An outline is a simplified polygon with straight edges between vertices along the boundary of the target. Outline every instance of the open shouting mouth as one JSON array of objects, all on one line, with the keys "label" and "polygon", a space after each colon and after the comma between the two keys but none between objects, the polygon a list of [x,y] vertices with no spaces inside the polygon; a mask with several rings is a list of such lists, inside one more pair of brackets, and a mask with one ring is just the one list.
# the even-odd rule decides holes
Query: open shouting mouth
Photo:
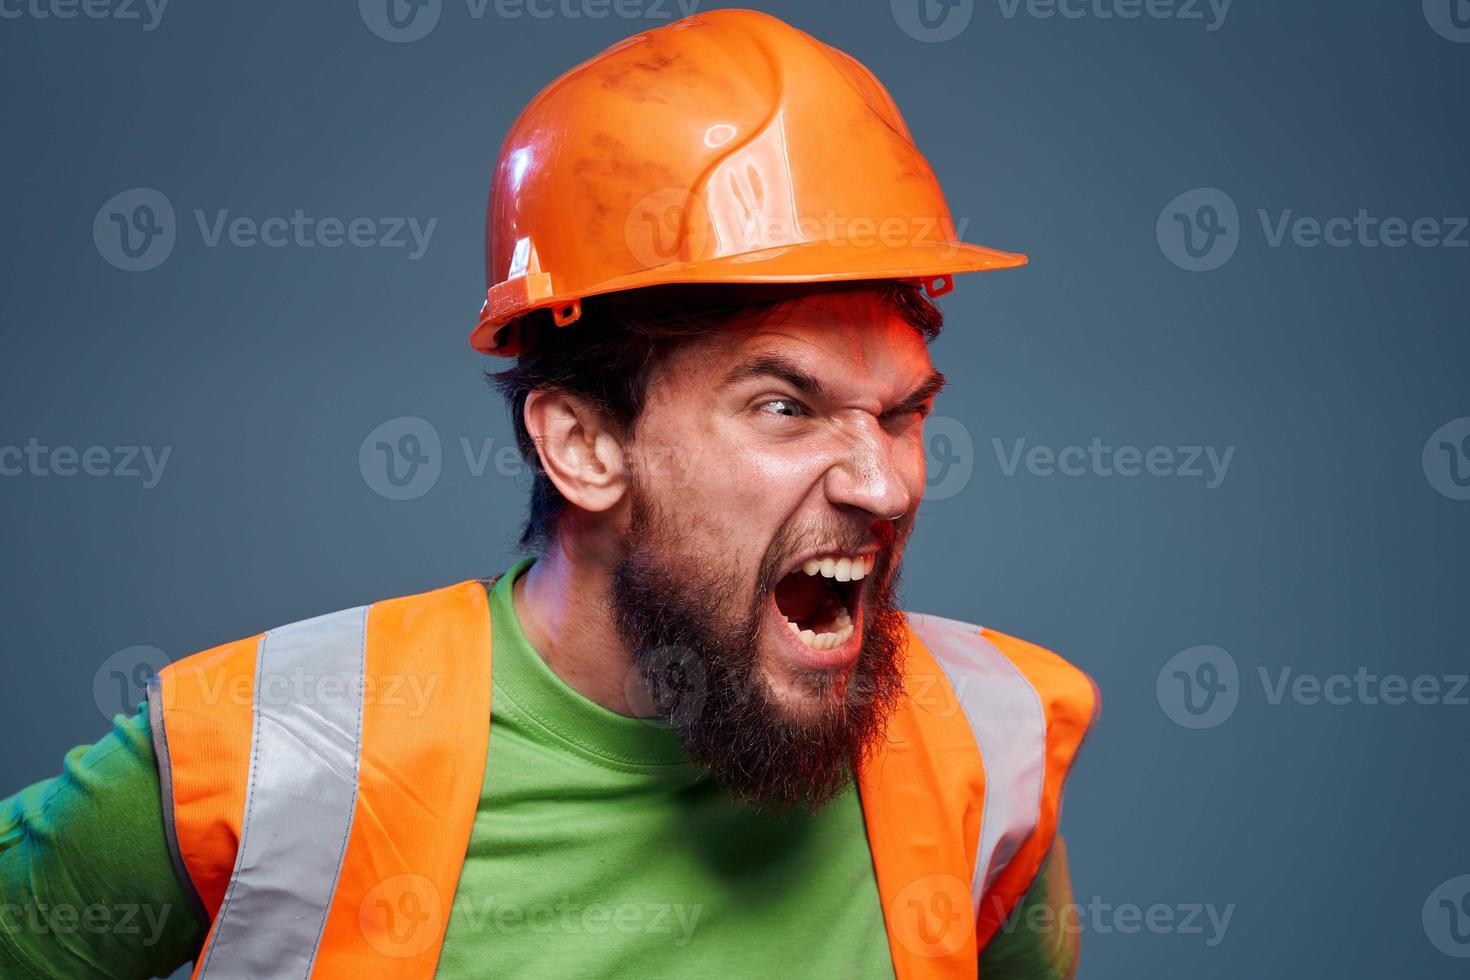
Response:
[{"label": "open shouting mouth", "polygon": [[819,553],[799,560],[791,571],[779,580],[771,596],[778,634],[784,637],[797,662],[811,669],[830,669],[848,666],[854,661],[861,646],[863,619],[863,581],[878,561],[876,551],[861,553]]}]

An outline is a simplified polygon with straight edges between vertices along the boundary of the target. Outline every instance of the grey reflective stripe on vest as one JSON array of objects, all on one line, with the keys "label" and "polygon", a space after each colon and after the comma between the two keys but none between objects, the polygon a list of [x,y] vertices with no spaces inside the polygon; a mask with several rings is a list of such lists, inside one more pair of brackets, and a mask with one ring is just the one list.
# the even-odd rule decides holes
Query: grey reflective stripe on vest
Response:
[{"label": "grey reflective stripe on vest", "polygon": [[204,980],[307,978],[311,972],[340,870],[355,808],[360,751],[367,606],[291,624],[263,635],[258,651],[248,783],[237,858],[198,976]]},{"label": "grey reflective stripe on vest", "polygon": [[1013,663],[981,634],[979,626],[932,615],[908,613],[911,627],[945,672],[975,736],[985,770],[985,798],[972,890],[977,915],[983,895],[1038,825],[1043,792],[1046,749],[1046,719],[1038,693]]}]

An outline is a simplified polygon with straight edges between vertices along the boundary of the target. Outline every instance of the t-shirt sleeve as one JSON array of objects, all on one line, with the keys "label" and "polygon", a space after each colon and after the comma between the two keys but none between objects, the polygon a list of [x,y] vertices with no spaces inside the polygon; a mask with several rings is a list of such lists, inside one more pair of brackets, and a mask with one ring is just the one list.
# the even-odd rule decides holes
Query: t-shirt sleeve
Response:
[{"label": "t-shirt sleeve", "polygon": [[1001,925],[981,954],[979,975],[984,980],[1069,980],[1076,975],[1080,946],[1080,925],[1073,900],[1064,839],[1058,834],[1047,859],[1023,901]]},{"label": "t-shirt sleeve", "polygon": [[7,978],[136,980],[168,976],[196,955],[207,931],[174,869],[165,834],[158,777],[145,701],[134,716],[116,715],[113,729],[94,745],[76,747],[66,754],[61,775],[39,782],[0,802],[0,975]]}]

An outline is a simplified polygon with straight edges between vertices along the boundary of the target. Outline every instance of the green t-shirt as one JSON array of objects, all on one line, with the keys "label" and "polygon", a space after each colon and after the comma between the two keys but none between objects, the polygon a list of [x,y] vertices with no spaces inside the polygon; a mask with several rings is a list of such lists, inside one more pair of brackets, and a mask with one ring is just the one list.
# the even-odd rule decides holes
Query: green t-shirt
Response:
[{"label": "green t-shirt", "polygon": [[[481,795],[436,974],[449,980],[483,976],[744,978],[779,976],[835,978],[893,976],[887,939],[857,791],[851,787],[815,816],[801,811],[779,818],[730,803],[712,781],[683,757],[674,731],[604,709],[568,687],[528,644],[516,617],[509,587],[531,560],[519,562],[490,590],[493,636],[492,728]],[[145,704],[98,743],[68,752],[63,773],[0,802],[0,977],[165,977],[196,955],[206,932],[175,873],[165,843],[157,777]],[[981,958],[986,979],[1068,977],[1075,957],[1075,936],[1053,929],[1037,936],[1021,926],[998,934]],[[1027,902],[1056,904],[1066,890],[1065,869],[1052,863]]]}]

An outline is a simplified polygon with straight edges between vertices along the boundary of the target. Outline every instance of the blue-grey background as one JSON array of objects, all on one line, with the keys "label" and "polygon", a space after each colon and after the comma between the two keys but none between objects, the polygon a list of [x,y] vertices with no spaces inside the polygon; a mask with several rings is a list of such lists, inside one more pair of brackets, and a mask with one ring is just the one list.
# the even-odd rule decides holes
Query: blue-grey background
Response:
[{"label": "blue-grey background", "polygon": [[[959,279],[933,357],[954,381],[938,403],[947,439],[934,444],[937,498],[926,503],[905,570],[908,607],[984,623],[1056,649],[1096,677],[1106,706],[1069,788],[1064,824],[1085,928],[1082,977],[1464,977],[1470,907],[1454,919],[1430,894],[1470,869],[1466,822],[1470,707],[1460,704],[1319,703],[1273,692],[1281,673],[1438,676],[1443,695],[1465,671],[1470,502],[1462,499],[1469,427],[1470,405],[1470,249],[1460,246],[1270,243],[1280,216],[1433,218],[1445,238],[1469,212],[1470,7],[1463,1],[1237,3],[1067,3],[753,2],[863,59],[890,87],[971,240],[1030,253],[1027,269]],[[492,160],[517,110],[557,73],[625,35],[667,22],[673,0],[534,3],[431,2],[439,22],[417,41],[390,41],[374,3],[226,5],[172,0],[159,18],[140,2],[106,19],[56,17],[47,0],[5,1],[1,23],[0,447],[106,447],[169,451],[161,478],[70,475],[1,455],[0,707],[8,737],[0,757],[0,795],[57,772],[66,749],[102,735],[133,668],[328,610],[498,571],[510,561],[526,483],[494,458],[512,435],[465,339],[482,297],[482,215]],[[427,247],[327,247],[207,245],[196,218],[292,216],[435,221]],[[1233,454],[1223,477],[1076,475],[1008,460],[1036,446],[1208,447]],[[160,191],[176,213],[173,251],[150,271],[122,271],[107,259],[108,200],[137,187]],[[364,439],[426,421],[441,441],[439,479],[412,500],[396,500]],[[1166,230],[1218,215],[1235,250],[1217,269],[1190,272]],[[1199,681],[1198,657],[1225,668],[1214,716],[1190,715],[1175,667]],[[1173,927],[1132,920],[1125,904],[1165,907]],[[1180,929],[1195,903],[1231,914],[1223,935],[1204,914]]]}]

